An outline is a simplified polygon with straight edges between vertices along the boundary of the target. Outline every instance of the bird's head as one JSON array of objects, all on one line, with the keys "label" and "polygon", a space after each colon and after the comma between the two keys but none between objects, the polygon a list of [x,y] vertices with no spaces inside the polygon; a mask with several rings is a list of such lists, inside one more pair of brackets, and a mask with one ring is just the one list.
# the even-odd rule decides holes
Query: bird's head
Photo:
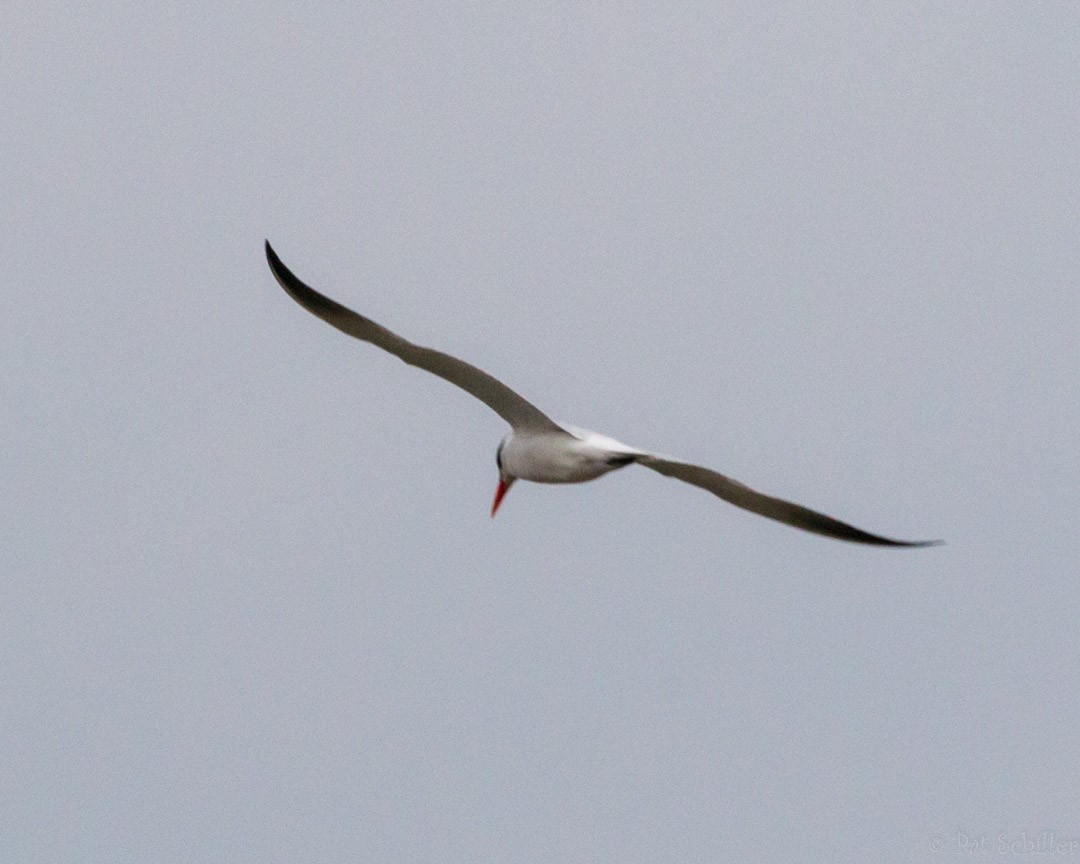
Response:
[{"label": "bird's head", "polygon": [[491,510],[491,517],[494,517],[504,497],[514,482],[516,478],[508,473],[504,465],[502,456],[504,447],[507,441],[510,436],[508,435],[499,443],[496,453],[496,462],[499,473],[499,479]]}]

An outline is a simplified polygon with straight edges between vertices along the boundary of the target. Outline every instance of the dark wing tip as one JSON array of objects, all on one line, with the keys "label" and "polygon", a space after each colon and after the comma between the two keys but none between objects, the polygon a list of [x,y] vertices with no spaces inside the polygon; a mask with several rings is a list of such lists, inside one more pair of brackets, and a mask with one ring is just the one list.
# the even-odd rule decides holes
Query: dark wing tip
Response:
[{"label": "dark wing tip", "polygon": [[944,541],[939,539],[911,541],[895,539],[872,533],[825,515],[798,506],[797,518],[782,521],[805,530],[842,540],[881,547],[902,548],[923,548],[944,545]]},{"label": "dark wing tip", "polygon": [[830,520],[830,524],[824,525],[818,525],[790,523],[809,531],[842,540],[858,543],[883,547],[902,548],[924,548],[944,545],[945,541],[939,539],[914,541],[900,540],[870,533],[841,522]]},{"label": "dark wing tip", "polygon": [[296,277],[280,259],[267,240],[265,244],[265,252],[269,266],[276,280],[293,299],[313,313],[325,318],[329,312],[346,311],[343,307],[316,291]]},{"label": "dark wing tip", "polygon": [[282,281],[282,277],[286,275],[295,279],[293,275],[283,263],[271,246],[268,240],[264,241],[266,257],[270,268],[279,281]]}]

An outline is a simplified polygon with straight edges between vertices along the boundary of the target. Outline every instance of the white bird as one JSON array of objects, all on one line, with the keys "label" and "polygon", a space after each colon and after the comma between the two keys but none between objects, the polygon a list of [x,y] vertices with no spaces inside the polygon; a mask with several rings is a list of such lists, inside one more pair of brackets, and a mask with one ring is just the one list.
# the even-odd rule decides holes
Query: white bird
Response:
[{"label": "white bird", "polygon": [[273,274],[288,294],[304,308],[344,333],[377,346],[408,363],[447,380],[482,401],[510,425],[512,431],[502,439],[495,454],[499,477],[491,512],[493,518],[511,485],[518,479],[541,483],[575,483],[587,481],[634,463],[705,490],[741,508],[803,530],[843,540],[885,546],[914,547],[936,545],[942,541],[900,541],[876,535],[800,505],[765,495],[710,469],[625,445],[615,440],[584,429],[556,423],[527,400],[490,375],[460,359],[433,349],[418,346],[312,289],[291,273],[266,241],[266,255]]}]

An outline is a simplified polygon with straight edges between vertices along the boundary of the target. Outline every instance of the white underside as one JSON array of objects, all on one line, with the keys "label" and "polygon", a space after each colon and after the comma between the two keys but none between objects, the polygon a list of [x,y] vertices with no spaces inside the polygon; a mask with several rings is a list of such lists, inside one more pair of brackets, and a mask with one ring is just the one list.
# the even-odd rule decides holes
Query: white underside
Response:
[{"label": "white underside", "polygon": [[516,432],[506,439],[502,451],[503,470],[515,478],[541,483],[576,483],[595,479],[622,466],[610,463],[613,456],[635,454],[645,452],[596,433],[568,425],[563,427],[567,434],[544,432]]}]

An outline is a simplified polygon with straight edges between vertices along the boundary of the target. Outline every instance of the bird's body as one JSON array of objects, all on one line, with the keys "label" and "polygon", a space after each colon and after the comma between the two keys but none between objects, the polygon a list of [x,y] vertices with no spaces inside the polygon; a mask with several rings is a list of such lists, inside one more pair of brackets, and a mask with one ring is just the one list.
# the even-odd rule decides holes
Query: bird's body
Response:
[{"label": "bird's body", "polygon": [[491,511],[493,516],[511,485],[518,479],[539,483],[562,484],[586,482],[633,463],[698,487],[750,512],[817,534],[860,543],[883,546],[933,546],[937,541],[901,541],[873,534],[806,507],[760,493],[711,469],[629,446],[606,436],[554,421],[535,406],[483,370],[446,353],[413,344],[389,330],[310,288],[287,269],[267,242],[266,255],[275,278],[298,303],[334,327],[358,339],[372,343],[409,364],[444,378],[484,402],[511,426],[511,431],[499,444],[496,455],[500,479]]},{"label": "bird's body", "polygon": [[[565,431],[511,432],[500,446],[500,463],[505,473],[518,479],[551,484],[576,483],[589,481],[633,462],[635,457],[632,449],[597,434],[571,427]],[[607,441],[617,447],[605,446]]]}]

